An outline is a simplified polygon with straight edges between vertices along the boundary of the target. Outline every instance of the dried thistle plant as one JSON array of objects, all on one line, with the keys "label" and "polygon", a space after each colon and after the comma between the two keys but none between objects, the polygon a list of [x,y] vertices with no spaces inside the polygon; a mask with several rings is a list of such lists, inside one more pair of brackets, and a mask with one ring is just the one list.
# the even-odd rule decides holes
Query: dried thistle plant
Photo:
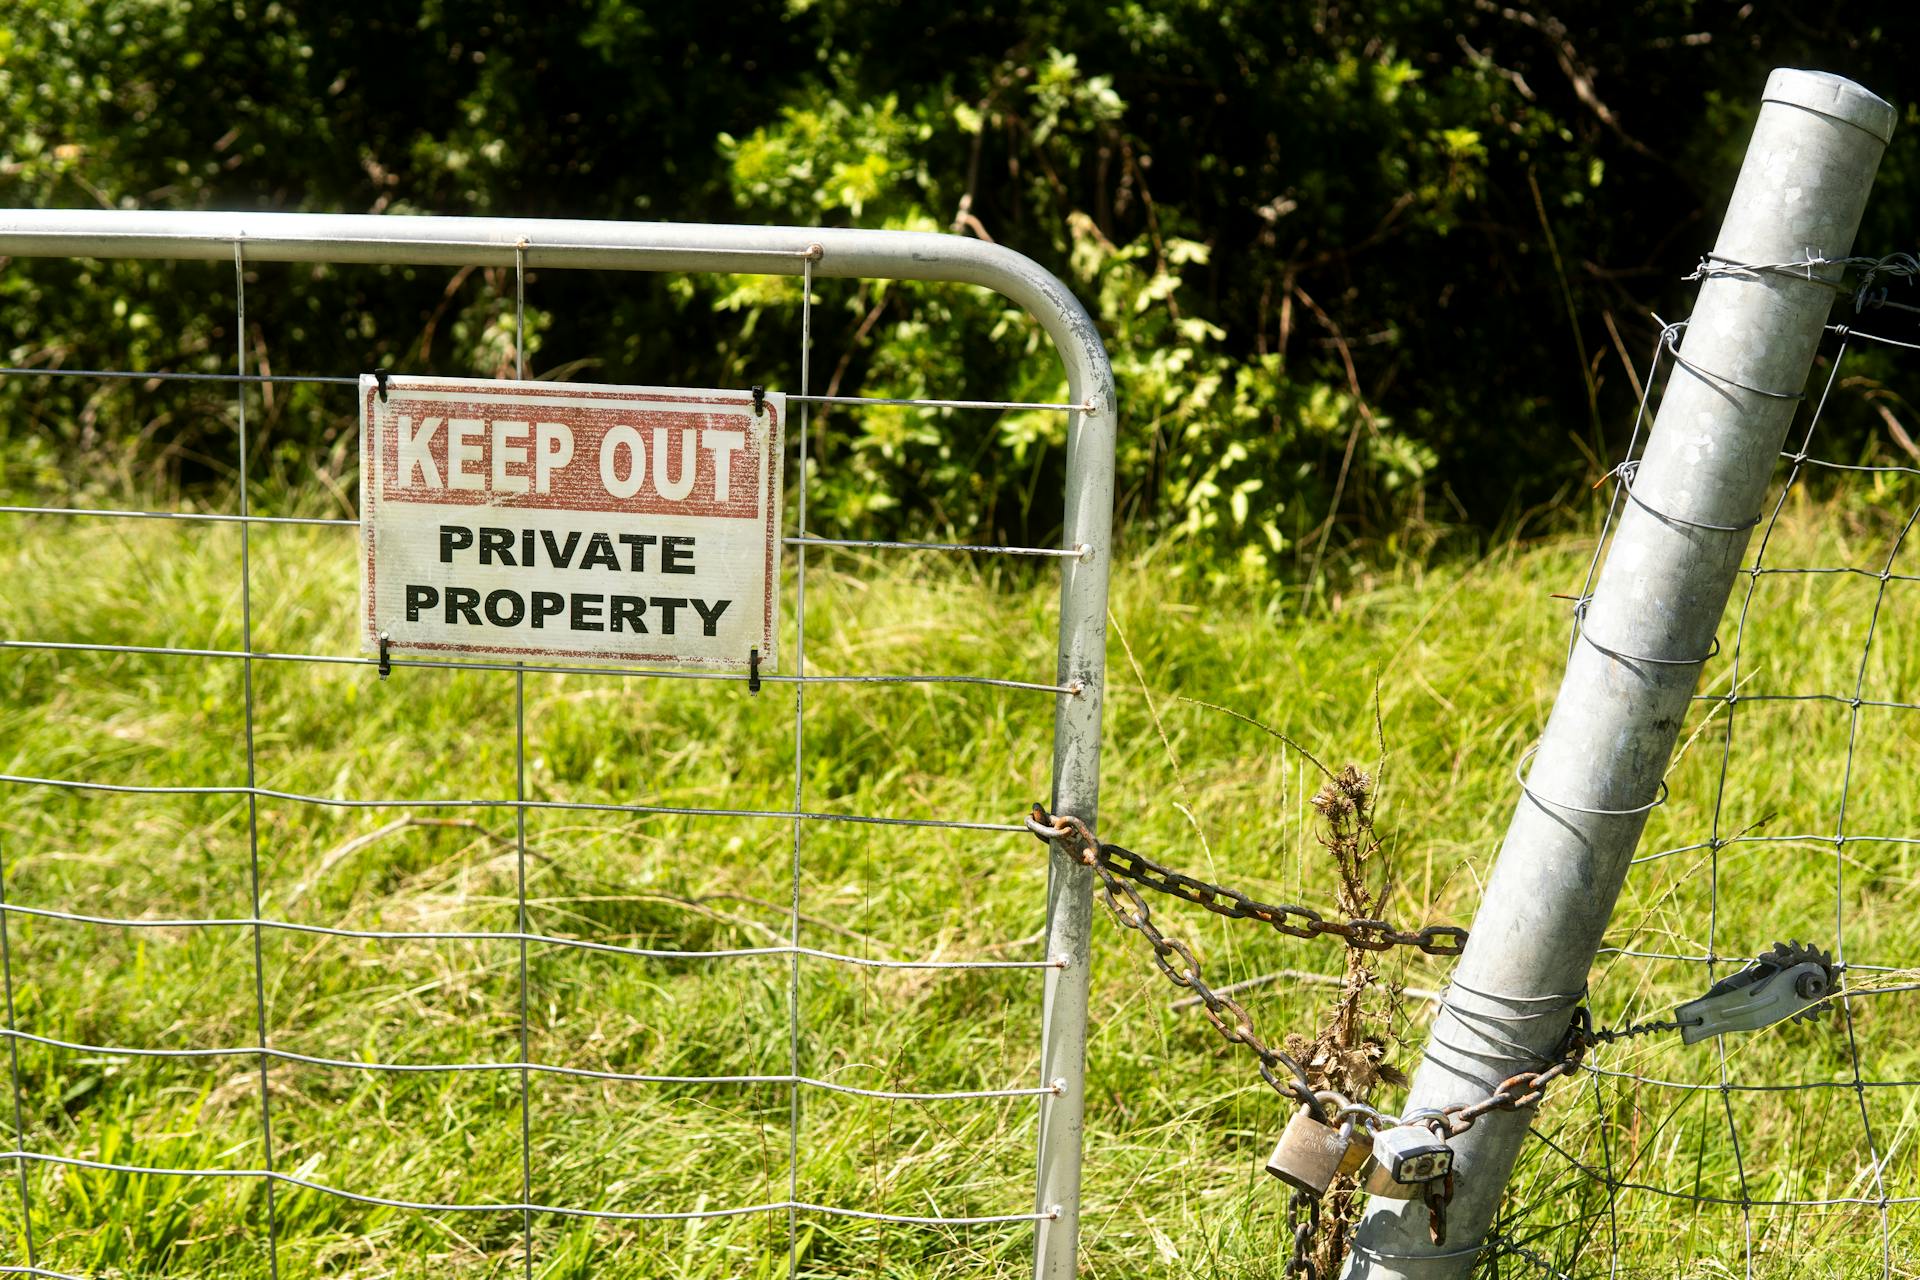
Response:
[{"label": "dried thistle plant", "polygon": [[[1355,1101],[1366,1101],[1380,1082],[1404,1086],[1407,1078],[1385,1060],[1393,1044],[1391,991],[1385,1000],[1368,1000],[1368,993],[1381,982],[1375,953],[1356,947],[1346,947],[1344,974],[1334,1006],[1312,1040],[1296,1033],[1287,1037],[1287,1050],[1302,1062],[1315,1089],[1332,1089]],[[1323,828],[1317,837],[1335,864],[1335,905],[1351,919],[1371,919],[1392,886],[1383,875],[1377,885],[1371,882],[1382,847],[1374,826],[1375,783],[1372,775],[1352,764],[1330,775],[1311,803],[1321,816]],[[1358,1179],[1337,1178],[1325,1199],[1314,1257],[1320,1275],[1334,1275],[1345,1256],[1360,1206]]]}]

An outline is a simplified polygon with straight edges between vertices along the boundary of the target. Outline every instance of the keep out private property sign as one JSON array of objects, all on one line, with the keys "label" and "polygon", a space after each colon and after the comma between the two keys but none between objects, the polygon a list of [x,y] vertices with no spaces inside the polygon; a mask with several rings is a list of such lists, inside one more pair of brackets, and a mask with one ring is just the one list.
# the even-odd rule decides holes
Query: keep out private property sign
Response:
[{"label": "keep out private property sign", "polygon": [[755,649],[762,672],[776,668],[778,576],[781,546],[783,395],[739,392],[412,377],[361,379],[363,612],[366,648],[446,654],[635,661],[746,668]]}]

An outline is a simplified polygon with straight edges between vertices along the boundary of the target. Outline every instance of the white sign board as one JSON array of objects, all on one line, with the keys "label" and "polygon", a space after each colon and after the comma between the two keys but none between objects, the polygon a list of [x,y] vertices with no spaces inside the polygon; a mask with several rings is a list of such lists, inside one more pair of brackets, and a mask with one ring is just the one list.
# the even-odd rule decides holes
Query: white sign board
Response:
[{"label": "white sign board", "polygon": [[785,397],[739,392],[414,377],[361,380],[363,615],[367,648],[447,654],[629,661],[746,668],[755,649],[762,672],[775,669],[783,480],[781,444]]}]

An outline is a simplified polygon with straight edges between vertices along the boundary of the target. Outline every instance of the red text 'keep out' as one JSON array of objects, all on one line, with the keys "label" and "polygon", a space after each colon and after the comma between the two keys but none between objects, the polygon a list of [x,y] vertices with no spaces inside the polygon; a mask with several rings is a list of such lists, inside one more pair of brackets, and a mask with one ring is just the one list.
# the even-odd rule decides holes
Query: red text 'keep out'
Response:
[{"label": "red text 'keep out'", "polygon": [[705,415],[571,404],[514,407],[442,400],[407,402],[397,397],[388,410],[394,429],[382,443],[389,451],[382,468],[385,498],[409,502],[595,510],[613,507],[639,512],[753,519],[758,513],[761,463],[735,413]]}]

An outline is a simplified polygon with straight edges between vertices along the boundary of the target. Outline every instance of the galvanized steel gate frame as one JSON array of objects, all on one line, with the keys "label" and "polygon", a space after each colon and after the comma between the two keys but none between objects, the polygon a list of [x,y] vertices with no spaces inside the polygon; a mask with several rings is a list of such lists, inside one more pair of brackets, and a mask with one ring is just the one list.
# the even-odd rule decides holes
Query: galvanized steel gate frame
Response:
[{"label": "galvanized steel gate frame", "polygon": [[[518,282],[531,268],[720,273],[957,282],[994,289],[1033,315],[1054,343],[1068,379],[1067,436],[1065,508],[1059,561],[1062,574],[1051,808],[1096,823],[1117,408],[1110,361],[1090,315],[1060,280],[1023,255],[995,244],[948,235],[893,231],[526,219],[295,214],[46,210],[0,212],[0,256],[233,261],[239,273],[247,263],[282,262],[515,268]],[[1075,1274],[1079,1217],[1093,873],[1054,844],[1049,862],[1035,1205],[1035,1276],[1058,1278]],[[797,539],[802,594],[807,538],[803,507]],[[248,797],[256,802],[249,707]],[[796,655],[796,700],[805,678],[803,644]],[[250,521],[243,484],[241,529]],[[243,661],[255,661],[249,632]],[[796,746],[796,795],[801,760]]]}]

